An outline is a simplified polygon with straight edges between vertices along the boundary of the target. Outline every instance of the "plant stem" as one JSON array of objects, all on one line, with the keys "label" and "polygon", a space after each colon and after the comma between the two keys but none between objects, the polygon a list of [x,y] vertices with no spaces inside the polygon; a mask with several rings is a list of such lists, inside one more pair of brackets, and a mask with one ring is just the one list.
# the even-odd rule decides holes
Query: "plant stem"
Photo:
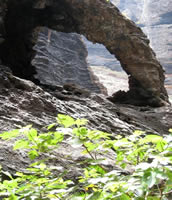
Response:
[{"label": "plant stem", "polygon": [[96,158],[94,158],[94,157],[85,145],[84,143],[83,146],[86,150],[87,152],[93,160],[96,160]]}]

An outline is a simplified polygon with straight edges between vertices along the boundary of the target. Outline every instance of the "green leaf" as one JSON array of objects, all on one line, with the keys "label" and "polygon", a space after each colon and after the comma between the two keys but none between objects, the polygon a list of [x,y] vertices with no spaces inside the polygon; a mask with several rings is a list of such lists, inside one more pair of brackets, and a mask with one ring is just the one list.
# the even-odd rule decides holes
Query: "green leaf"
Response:
[{"label": "green leaf", "polygon": [[17,196],[13,194],[10,194],[9,198],[7,199],[12,200],[18,200]]},{"label": "green leaf", "polygon": [[156,196],[149,196],[148,195],[147,200],[160,200],[160,198]]},{"label": "green leaf", "polygon": [[45,170],[46,168],[46,167],[45,163],[41,163],[39,166],[40,170]]},{"label": "green leaf", "polygon": [[172,128],[171,129],[170,127],[169,132],[172,133]]},{"label": "green leaf", "polygon": [[0,135],[0,139],[1,138],[4,140],[6,140],[14,138],[18,136],[20,132],[19,131],[21,130],[18,129],[17,129],[10,131],[1,133]]},{"label": "green leaf", "polygon": [[120,197],[120,200],[131,200],[129,196],[128,195],[123,193]]},{"label": "green leaf", "polygon": [[106,172],[101,166],[96,164],[97,165],[93,165],[93,164],[88,167],[91,169],[95,169],[96,171],[97,172],[101,174],[102,175],[104,175]]},{"label": "green leaf", "polygon": [[78,127],[82,126],[87,124],[88,120],[84,119],[77,119],[75,122],[75,123],[77,126]]},{"label": "green leaf", "polygon": [[9,181],[7,180],[3,181],[3,185],[9,190],[10,193],[12,191],[10,190],[17,188],[18,184],[17,180],[18,181],[17,179],[13,179]]},{"label": "green leaf", "polygon": [[54,132],[55,141],[56,139],[57,141],[58,142],[62,142],[64,138],[64,134],[59,132]]},{"label": "green leaf", "polygon": [[87,151],[91,152],[92,151],[96,149],[99,145],[100,144],[95,144],[91,142],[85,142],[84,144],[87,149]]},{"label": "green leaf", "polygon": [[152,188],[153,184],[154,186],[156,182],[156,172],[152,171],[149,169],[148,171],[144,173],[144,181],[148,187],[148,188]]},{"label": "green leaf", "polygon": [[121,151],[120,150],[117,154],[116,160],[119,161],[123,161],[124,159],[124,153]]},{"label": "green leaf", "polygon": [[[75,120],[70,116],[58,114],[57,122],[64,127],[59,127],[59,132],[49,131],[43,133],[39,133],[30,125],[18,130],[7,132],[0,134],[0,138],[9,139],[17,137],[20,133],[29,139],[22,139],[17,140],[14,145],[14,149],[29,148],[28,156],[32,160],[36,158],[36,162],[31,164],[30,168],[26,168],[27,174],[17,172],[14,178],[8,172],[4,172],[13,180],[3,182],[0,173],[0,194],[5,192],[9,195],[8,199],[15,199],[17,194],[17,199],[40,199],[40,191],[41,193],[41,199],[50,199],[83,200],[129,200],[133,199],[138,200],[144,200],[146,195],[147,200],[158,200],[161,195],[157,187],[158,185],[165,194],[171,191],[172,179],[172,153],[172,137],[170,134],[164,138],[158,135],[149,135],[145,136],[143,131],[137,130],[133,134],[126,137],[118,136],[115,140],[111,140],[110,134],[96,130],[91,130],[84,126],[88,120],[82,119]],[[91,154],[93,158],[89,159],[84,158],[77,162],[77,166],[82,166],[81,175],[79,178],[79,185],[66,179],[67,170],[58,167],[46,166],[51,158],[53,163],[57,162],[54,154],[50,159],[49,152],[60,145],[58,145],[63,139],[65,135],[65,140],[77,148],[85,149],[85,152]],[[131,169],[131,173],[125,175],[119,166]],[[106,167],[112,157],[112,162],[108,169],[107,173]],[[48,130],[54,127],[56,123],[48,125]],[[43,158],[37,158],[42,152],[45,152]],[[66,154],[65,159],[69,159],[69,165],[71,157]],[[166,200],[164,196],[161,200]],[[72,129],[67,127],[73,126]],[[172,128],[168,131],[172,132]],[[109,153],[105,155],[105,151]],[[111,149],[116,150],[111,152]],[[1,173],[4,173],[1,168]],[[70,171],[70,164],[68,167]],[[77,191],[83,191],[80,193]],[[146,162],[148,160],[151,162]]]},{"label": "green leaf", "polygon": [[133,133],[133,135],[138,136],[142,135],[146,132],[145,131],[139,130],[135,130]]},{"label": "green leaf", "polygon": [[29,140],[35,142],[35,141],[37,138],[37,130],[32,128],[28,131],[28,135],[27,135]]},{"label": "green leaf", "polygon": [[82,136],[86,136],[88,132],[88,129],[85,127],[80,127],[79,129],[81,137]]},{"label": "green leaf", "polygon": [[14,145],[13,148],[14,150],[21,149],[29,148],[29,142],[27,140],[21,139],[22,140],[17,140]]},{"label": "green leaf", "polygon": [[22,177],[23,175],[24,177],[24,174],[20,172],[16,172],[16,176]]},{"label": "green leaf", "polygon": [[28,155],[31,160],[33,160],[40,155],[38,153],[36,150],[30,150],[32,151],[28,152]]},{"label": "green leaf", "polygon": [[49,125],[48,124],[47,130],[49,130],[53,128],[56,124],[57,123],[53,123]]},{"label": "green leaf", "polygon": [[163,137],[156,135],[147,135],[144,139],[148,142],[156,143],[161,142],[163,141]]},{"label": "green leaf", "polygon": [[160,152],[164,151],[164,147],[166,143],[162,140],[162,141],[157,142],[156,147],[156,149]]},{"label": "green leaf", "polygon": [[67,115],[59,114],[58,115],[57,120],[59,124],[63,125],[65,128],[71,127],[72,125],[76,124],[74,119],[71,117]]}]

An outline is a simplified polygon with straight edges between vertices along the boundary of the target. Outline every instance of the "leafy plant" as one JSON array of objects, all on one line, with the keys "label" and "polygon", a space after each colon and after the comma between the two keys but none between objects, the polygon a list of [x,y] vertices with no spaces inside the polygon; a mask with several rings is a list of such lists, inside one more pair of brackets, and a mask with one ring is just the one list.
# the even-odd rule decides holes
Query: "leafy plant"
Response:
[{"label": "leafy plant", "polygon": [[[31,163],[24,172],[16,172],[15,178],[9,173],[0,168],[1,175],[5,174],[11,180],[4,180],[0,175],[0,196],[7,200],[16,200],[23,199],[30,200],[34,199],[38,200],[49,199],[78,200],[157,200],[167,200],[172,193],[172,134],[164,137],[156,135],[146,135],[144,131],[137,130],[131,135],[124,137],[117,135],[115,139],[111,139],[111,134],[96,130],[91,130],[86,127],[87,120],[83,119],[74,119],[70,116],[59,114],[56,122],[47,126],[47,131],[44,133],[39,132],[30,125],[23,128],[7,132],[1,133],[0,136],[3,140],[8,140],[15,139],[13,147],[14,150],[22,149],[26,151]],[[50,165],[47,161],[50,159],[50,152],[58,149],[62,142],[66,142],[73,147],[82,149],[82,153],[89,158],[79,164],[84,166],[82,176],[78,177],[78,183],[66,179],[67,170],[60,171],[59,167]],[[108,154],[113,155],[112,165],[114,165],[114,169],[110,169],[106,166]],[[170,133],[172,133],[172,129],[169,129]]]}]

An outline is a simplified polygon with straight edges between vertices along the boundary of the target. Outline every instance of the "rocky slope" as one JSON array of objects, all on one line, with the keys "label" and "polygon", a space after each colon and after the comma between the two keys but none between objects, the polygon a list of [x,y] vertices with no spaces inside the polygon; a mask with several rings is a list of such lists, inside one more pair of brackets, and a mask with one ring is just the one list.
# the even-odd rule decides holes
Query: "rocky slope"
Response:
[{"label": "rocky slope", "polygon": [[[172,107],[150,108],[152,107],[138,107],[126,105],[114,104],[107,100],[104,95],[91,94],[86,90],[80,89],[76,87],[55,87],[48,92],[37,86],[33,82],[18,78],[12,75],[7,67],[0,65],[0,132],[31,124],[40,130],[45,131],[45,126],[55,121],[55,117],[59,113],[71,115],[75,118],[85,118],[89,120],[89,128],[102,130],[111,133],[113,137],[117,134],[121,134],[126,135],[131,134],[133,130],[139,129],[144,130],[148,133],[168,134],[168,130],[172,125]],[[17,170],[22,172],[29,162],[25,152],[21,151],[12,151],[12,143],[0,140],[0,163],[5,171],[7,170],[13,173]],[[78,176],[83,166],[77,166],[77,160],[83,160],[84,156],[80,153],[81,149],[71,147],[64,141],[63,145],[58,152],[55,152],[51,155],[55,155],[56,159],[55,165],[63,167],[70,171],[69,175],[73,180]],[[65,159],[65,155],[70,155],[70,161]],[[110,160],[109,166],[112,166],[112,160]]]},{"label": "rocky slope", "polygon": [[[4,64],[8,65],[11,69],[14,75],[19,75],[20,77],[29,79],[40,85],[45,82],[45,84],[54,86],[46,89],[49,93],[56,91],[52,94],[61,100],[68,101],[71,99],[64,95],[76,95],[87,98],[89,94],[88,90],[82,93],[82,89],[76,89],[76,94],[70,87],[76,87],[69,84],[69,87],[56,86],[56,82],[54,83],[53,75],[49,74],[50,78],[48,79],[47,75],[50,70],[47,67],[46,63],[49,58],[53,64],[53,43],[54,37],[61,36],[61,33],[52,33],[51,39],[48,35],[48,40],[52,39],[52,49],[48,57],[42,58],[40,55],[48,53],[45,47],[45,36],[37,37],[40,30],[39,25],[47,24],[55,29],[60,29],[67,32],[74,30],[84,34],[93,41],[98,41],[106,46],[110,52],[115,54],[119,59],[123,67],[130,76],[129,82],[130,92],[136,91],[139,97],[139,92],[146,98],[141,100],[144,105],[147,105],[150,95],[144,87],[151,85],[149,89],[154,91],[151,95],[157,94],[157,97],[167,100],[167,95],[163,84],[164,74],[161,66],[154,56],[154,53],[148,45],[148,41],[144,33],[131,22],[121,15],[117,8],[103,0],[98,0],[90,3],[86,0],[82,2],[72,1],[65,0],[71,10],[71,13],[75,21],[70,21],[68,14],[66,4],[61,4],[58,18],[54,13],[54,8],[59,6],[58,2],[52,2],[40,1],[41,4],[36,4],[31,0],[21,3],[15,0],[5,0],[0,3],[1,11],[0,15],[1,19],[1,37],[3,41],[0,46],[1,58],[3,64],[1,68],[2,74],[1,88],[2,90],[2,99],[11,100],[15,102],[15,98],[20,94],[12,94],[12,97],[7,98],[5,97],[8,93],[8,88],[13,88],[15,93],[21,90],[28,90],[30,84],[35,88],[34,84],[14,77],[8,74],[9,68],[3,68]],[[65,33],[72,45],[76,44],[76,48],[80,48],[78,52],[72,54],[73,63],[70,65],[81,66],[76,71],[75,75],[76,79],[81,76],[82,83],[85,85],[82,75],[88,72],[87,66],[85,62],[86,53],[84,48],[81,43],[77,47],[78,38],[73,35]],[[59,40],[59,45],[57,49],[62,62],[68,63],[65,56],[66,51],[72,50],[65,47],[65,40]],[[41,102],[33,99],[18,101],[17,106],[20,102],[19,108],[23,106],[27,108],[27,105],[31,106],[40,105],[35,108],[39,110],[39,106],[43,106]],[[63,70],[64,74],[57,74],[57,81],[62,81],[59,84],[64,85],[69,70]],[[95,7],[98,13],[94,21],[89,23]],[[95,31],[97,31],[96,22],[101,24],[101,20],[105,21],[107,24],[100,26],[100,33]],[[136,97],[135,93],[130,96],[129,102],[135,101],[139,101]],[[12,23],[16,22],[20,20],[15,29],[11,28]],[[143,64],[142,72],[137,66],[138,62]],[[115,40],[109,41],[108,34],[112,34]],[[110,29],[113,24],[117,30],[111,32]],[[38,42],[34,48],[38,52],[33,51],[33,43],[34,45],[39,37]],[[15,106],[10,106],[14,108],[15,114],[19,111]],[[2,119],[5,112],[9,113],[6,108],[2,113]],[[24,19],[19,15],[25,11]],[[37,71],[41,62],[43,63],[39,72]],[[18,12],[12,12],[15,5]],[[114,50],[113,43],[119,45]],[[67,48],[65,52],[59,50],[59,49]],[[84,8],[84,15],[79,12]],[[124,50],[128,44],[128,52]],[[132,64],[137,58],[139,60],[134,64]],[[29,62],[31,59],[34,66]],[[7,108],[8,103],[3,105]],[[44,40],[44,45],[42,46],[42,40]],[[81,18],[77,18],[80,13]],[[126,94],[122,94],[123,99]],[[24,123],[28,122],[27,118]],[[138,48],[137,51],[133,47]],[[77,72],[81,75],[77,76]],[[74,112],[78,112],[74,108]],[[77,22],[77,29],[75,26]],[[13,115],[12,120],[15,119]],[[104,16],[102,19],[102,13]],[[38,81],[34,78],[36,77]],[[48,20],[47,18],[48,11]]]}]

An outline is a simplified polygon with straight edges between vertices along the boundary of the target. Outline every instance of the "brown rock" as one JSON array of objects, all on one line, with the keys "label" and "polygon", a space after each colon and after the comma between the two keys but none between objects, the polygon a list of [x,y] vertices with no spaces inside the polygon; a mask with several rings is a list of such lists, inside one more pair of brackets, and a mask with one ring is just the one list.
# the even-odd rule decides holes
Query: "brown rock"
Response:
[{"label": "brown rock", "polygon": [[[162,67],[157,60],[153,51],[149,46],[149,42],[147,38],[143,32],[131,21],[122,16],[117,8],[112,4],[104,0],[95,0],[97,1],[85,0],[81,1],[77,0],[64,0],[66,1],[60,2],[68,12],[67,13],[68,19],[71,19],[70,23],[73,23],[71,30],[73,29],[79,33],[84,35],[93,42],[100,43],[104,44],[109,51],[116,56],[124,70],[130,75],[130,79],[135,79],[140,84],[131,88],[137,88],[137,92],[140,88],[145,94],[143,96],[148,95],[151,100],[151,98],[156,99],[157,105],[161,106],[163,101],[168,101],[168,96],[166,91],[164,87],[164,72]],[[51,26],[55,29],[55,24]],[[56,7],[58,5],[52,4]],[[142,96],[141,93],[137,94]],[[68,32],[69,26],[67,30]]]}]

